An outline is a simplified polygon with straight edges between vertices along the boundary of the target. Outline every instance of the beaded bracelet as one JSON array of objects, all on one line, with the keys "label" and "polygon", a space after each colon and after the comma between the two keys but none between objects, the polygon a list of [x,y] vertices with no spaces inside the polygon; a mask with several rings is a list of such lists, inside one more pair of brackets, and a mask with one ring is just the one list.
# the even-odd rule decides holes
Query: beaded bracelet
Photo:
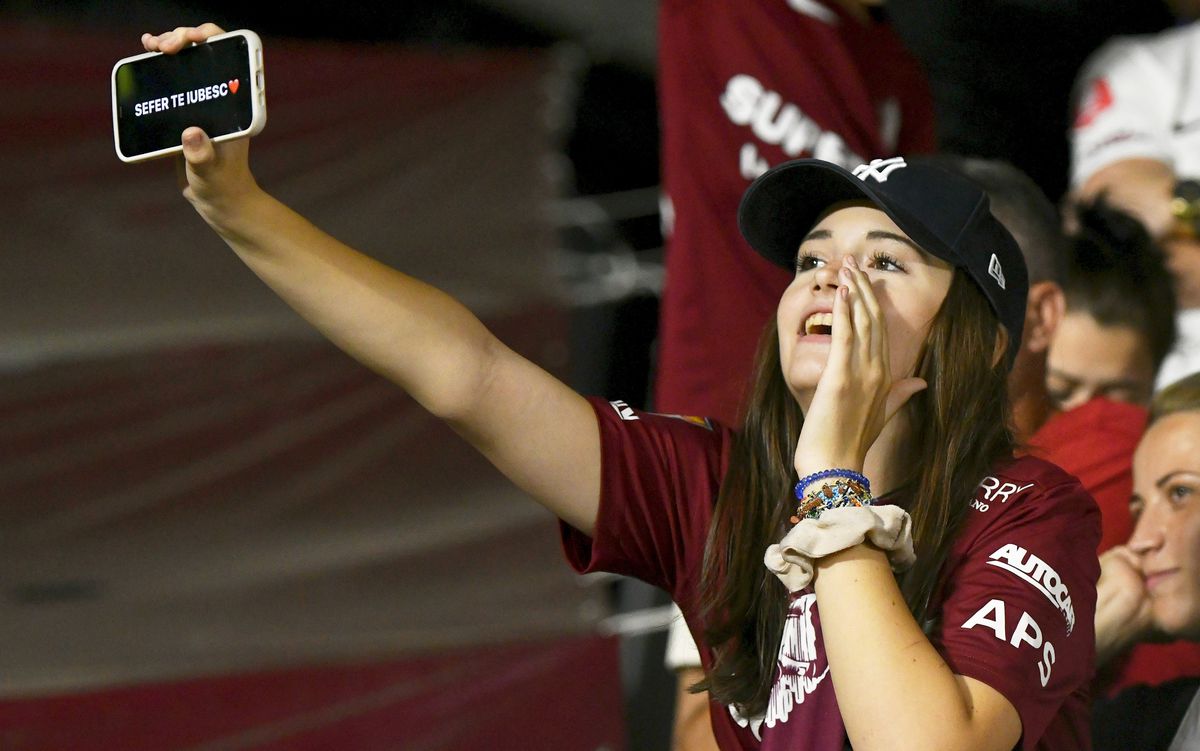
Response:
[{"label": "beaded bracelet", "polygon": [[822,512],[828,509],[850,506],[870,506],[873,500],[869,489],[855,479],[840,478],[831,484],[825,483],[818,489],[805,495],[795,513],[790,519],[791,523],[798,524],[802,518],[818,518]]},{"label": "beaded bracelet", "polygon": [[870,481],[862,474],[849,469],[839,468],[834,468],[813,473],[804,477],[795,485],[794,492],[797,500],[804,501],[806,488],[813,482],[831,477],[839,477],[854,480],[867,490],[868,494],[870,490]]}]

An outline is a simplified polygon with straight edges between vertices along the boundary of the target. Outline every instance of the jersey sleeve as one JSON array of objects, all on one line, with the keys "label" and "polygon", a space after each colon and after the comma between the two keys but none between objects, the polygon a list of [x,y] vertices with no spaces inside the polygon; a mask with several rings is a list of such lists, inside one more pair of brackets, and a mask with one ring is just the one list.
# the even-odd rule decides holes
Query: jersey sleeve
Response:
[{"label": "jersey sleeve", "polygon": [[704,418],[676,415],[661,415],[634,410],[623,403],[590,399],[598,420],[601,442],[601,496],[595,530],[591,538],[565,523],[560,523],[564,551],[570,565],[580,573],[603,571],[635,577],[666,590],[677,602],[685,601],[697,579],[713,507],[727,461],[727,454],[732,432]]},{"label": "jersey sleeve", "polygon": [[1133,158],[1149,158],[1173,165],[1170,137],[1171,117],[1178,99],[1177,85],[1172,85],[1172,75],[1138,37],[1111,40],[1091,57],[1078,76],[1074,98],[1074,121],[1071,131],[1071,186],[1077,189],[1099,170],[1121,160]]},{"label": "jersey sleeve", "polygon": [[1034,477],[1001,473],[982,482],[966,525],[971,534],[943,580],[940,619],[931,640],[955,673],[981,681],[1000,692],[1015,707],[1022,721],[1024,748],[1034,748],[1053,719],[1071,702],[1073,707],[1092,676],[1094,661],[1094,614],[1099,566],[1095,551],[1100,535],[1099,513],[1095,503],[1075,478],[1040,460],[1020,460],[1025,467],[1032,462],[1054,470]]}]

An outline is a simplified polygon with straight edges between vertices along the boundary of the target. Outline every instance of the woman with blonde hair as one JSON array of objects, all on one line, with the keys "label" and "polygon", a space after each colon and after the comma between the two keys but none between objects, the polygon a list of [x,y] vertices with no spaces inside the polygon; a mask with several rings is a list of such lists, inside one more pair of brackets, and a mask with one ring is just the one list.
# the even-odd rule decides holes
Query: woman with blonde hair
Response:
[{"label": "woman with blonde hair", "polygon": [[[1140,641],[1187,640],[1200,642],[1200,373],[1188,376],[1158,393],[1152,401],[1148,427],[1133,458],[1134,493],[1129,507],[1136,523],[1128,543],[1111,549],[1102,555],[1096,618],[1097,658],[1102,664]],[[1097,702],[1092,716],[1097,749],[1200,749],[1200,676],[1179,678],[1156,686],[1133,686],[1112,699]]]}]

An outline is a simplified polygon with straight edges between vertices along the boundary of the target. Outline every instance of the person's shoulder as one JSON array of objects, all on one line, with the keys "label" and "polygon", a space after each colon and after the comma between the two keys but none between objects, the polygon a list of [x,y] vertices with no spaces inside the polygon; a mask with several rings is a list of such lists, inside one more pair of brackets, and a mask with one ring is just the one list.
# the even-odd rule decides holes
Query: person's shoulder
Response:
[{"label": "person's shoulder", "polygon": [[724,444],[732,439],[735,431],[719,422],[707,417],[695,415],[651,412],[634,408],[622,400],[610,400],[599,397],[587,397],[602,426],[651,434],[685,441]]},{"label": "person's shoulder", "polygon": [[1190,52],[1191,48],[1200,40],[1200,23],[1195,22],[1167,29],[1154,34],[1134,36],[1127,38],[1132,46],[1142,47],[1156,54],[1176,54],[1180,52]]},{"label": "person's shoulder", "polygon": [[[978,530],[997,524],[1019,524],[1036,519],[1058,518],[1066,520],[1068,524],[1094,517],[1098,520],[1099,512],[1096,502],[1076,477],[1050,461],[1026,455],[997,463],[980,483],[972,502],[973,516],[976,520],[972,525]],[[1098,536],[1099,528],[1097,520],[1096,529]]]},{"label": "person's shoulder", "polygon": [[1024,456],[998,463],[980,484],[955,545],[958,556],[968,557],[979,555],[995,556],[1014,551],[1035,550],[1042,560],[1051,561],[1052,565],[1084,569],[1093,581],[1098,573],[1098,564],[1095,552],[1101,537],[1100,511],[1094,499],[1075,477],[1051,462],[1032,456]]},{"label": "person's shoulder", "polygon": [[1155,59],[1162,63],[1182,57],[1183,60],[1190,59],[1189,49],[1200,39],[1200,23],[1191,23],[1186,25],[1146,34],[1119,35],[1112,37],[1099,47],[1090,57],[1089,67],[1101,66],[1118,63],[1122,61],[1132,61],[1143,55],[1149,55],[1148,59]]},{"label": "person's shoulder", "polygon": [[1079,486],[1078,479],[1054,463],[1035,456],[1025,455],[998,462],[993,467],[981,487],[998,481],[1017,484],[1021,487],[1040,492],[1030,494],[1036,496],[1043,492],[1055,489],[1071,490],[1073,486]]}]

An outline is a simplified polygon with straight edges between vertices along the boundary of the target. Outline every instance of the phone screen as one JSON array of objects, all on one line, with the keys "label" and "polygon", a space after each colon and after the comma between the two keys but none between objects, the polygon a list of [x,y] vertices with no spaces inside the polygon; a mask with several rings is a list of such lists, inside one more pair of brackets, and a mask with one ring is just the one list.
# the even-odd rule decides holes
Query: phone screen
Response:
[{"label": "phone screen", "polygon": [[211,137],[244,131],[251,127],[253,119],[252,83],[247,39],[241,35],[189,47],[174,55],[161,55],[134,60],[119,66],[114,75],[116,118],[120,151],[127,158],[179,146],[182,131],[189,126],[199,126]]}]

